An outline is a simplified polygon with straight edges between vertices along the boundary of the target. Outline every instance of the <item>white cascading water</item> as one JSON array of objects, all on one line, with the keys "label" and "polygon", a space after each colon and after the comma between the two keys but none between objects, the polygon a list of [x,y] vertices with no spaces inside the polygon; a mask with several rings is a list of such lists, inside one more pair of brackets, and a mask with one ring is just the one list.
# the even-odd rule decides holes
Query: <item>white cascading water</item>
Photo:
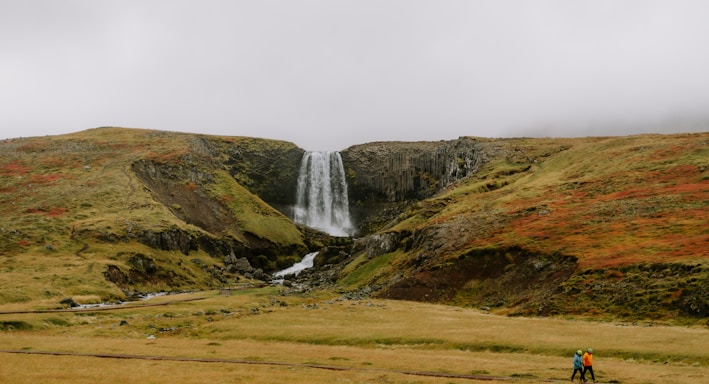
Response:
[{"label": "white cascading water", "polygon": [[294,221],[325,232],[334,236],[350,236],[353,232],[353,227],[350,219],[346,180],[342,160],[339,152],[306,152],[303,156],[299,173],[297,189],[296,204],[294,211]]},{"label": "white cascading water", "polygon": [[315,252],[305,255],[301,261],[286,269],[277,272],[272,275],[276,278],[282,278],[289,275],[298,275],[302,271],[309,268],[312,268],[314,264],[314,260],[318,253],[319,252]]}]

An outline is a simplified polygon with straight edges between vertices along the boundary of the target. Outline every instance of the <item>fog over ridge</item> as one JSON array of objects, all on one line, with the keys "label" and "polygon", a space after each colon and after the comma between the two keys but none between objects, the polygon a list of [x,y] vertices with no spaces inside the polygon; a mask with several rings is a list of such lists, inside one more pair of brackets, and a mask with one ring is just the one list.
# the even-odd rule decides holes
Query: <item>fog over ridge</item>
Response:
[{"label": "fog over ridge", "polygon": [[99,126],[119,126],[288,140],[310,150],[336,150],[371,141],[452,139],[462,136],[587,136],[708,131],[709,120],[709,2],[688,0],[668,1],[451,1],[389,0],[377,1],[274,0],[251,2],[213,1],[94,1],[8,0],[0,4],[0,138],[68,133]]}]

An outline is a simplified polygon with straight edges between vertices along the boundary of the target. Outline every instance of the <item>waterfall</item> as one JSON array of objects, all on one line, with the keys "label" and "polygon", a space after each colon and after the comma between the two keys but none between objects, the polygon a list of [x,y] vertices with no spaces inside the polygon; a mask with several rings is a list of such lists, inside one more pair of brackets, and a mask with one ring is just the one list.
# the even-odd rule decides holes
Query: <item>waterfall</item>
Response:
[{"label": "waterfall", "polygon": [[297,188],[296,205],[294,212],[294,221],[325,232],[334,236],[350,236],[353,232],[353,227],[350,220],[348,195],[344,169],[341,157],[339,152],[306,152],[303,156],[299,173]]}]

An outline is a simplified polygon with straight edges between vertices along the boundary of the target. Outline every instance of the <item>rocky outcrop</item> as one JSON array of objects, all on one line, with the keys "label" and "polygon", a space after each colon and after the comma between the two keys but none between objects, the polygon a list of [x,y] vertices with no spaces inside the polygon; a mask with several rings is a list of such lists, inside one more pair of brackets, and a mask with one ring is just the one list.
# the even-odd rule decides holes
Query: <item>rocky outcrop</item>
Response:
[{"label": "rocky outcrop", "polygon": [[154,232],[150,230],[144,230],[140,231],[135,235],[138,241],[152,248],[170,251],[179,251],[185,255],[188,255],[191,250],[198,250],[198,242],[188,233],[175,229],[162,232]]},{"label": "rocky outcrop", "polygon": [[351,147],[341,152],[343,163],[347,173],[350,202],[357,204],[376,202],[392,202],[423,199],[429,197],[438,191],[456,181],[476,172],[484,162],[483,148],[475,138],[462,137],[456,140],[435,142],[380,142],[364,144]]},{"label": "rocky outcrop", "polygon": [[176,274],[169,268],[165,268],[157,263],[154,259],[139,253],[131,255],[127,261],[127,268],[122,268],[116,265],[108,265],[104,275],[107,280],[115,284],[125,292],[132,291],[135,287],[140,286],[147,287],[152,286],[167,285],[176,286],[188,278]]},{"label": "rocky outcrop", "polygon": [[431,265],[426,263],[421,267],[414,267],[411,273],[383,289],[379,296],[387,298],[435,302],[464,303],[481,307],[509,307],[537,315],[546,315],[552,313],[554,309],[550,304],[553,297],[561,292],[560,286],[572,275],[577,266],[577,258],[569,256],[540,254],[519,248],[507,248],[505,249],[488,249],[472,251],[454,259],[440,260]]},{"label": "rocky outcrop", "polygon": [[238,259],[233,253],[226,257],[225,256],[224,262],[229,272],[242,274],[251,273],[255,270],[251,265],[247,259],[243,257]]},{"label": "rocky outcrop", "polygon": [[565,313],[600,314],[612,314],[623,317],[660,318],[669,314],[690,318],[709,318],[709,267],[701,263],[692,264],[678,263],[657,263],[655,264],[637,264],[599,269],[588,269],[572,277],[562,285],[562,292],[555,296],[551,302],[556,308],[562,308]]},{"label": "rocky outcrop", "polygon": [[475,173],[488,159],[488,149],[485,144],[474,138],[462,137],[456,140],[433,142],[377,142],[353,146],[341,152],[347,178],[351,217],[362,234],[372,233],[384,227],[398,216],[408,204],[428,198],[455,182]]},{"label": "rocky outcrop", "polygon": [[387,233],[374,234],[357,240],[352,248],[352,253],[357,254],[364,253],[368,259],[371,259],[396,250],[399,245],[400,234],[395,232],[391,232]]}]

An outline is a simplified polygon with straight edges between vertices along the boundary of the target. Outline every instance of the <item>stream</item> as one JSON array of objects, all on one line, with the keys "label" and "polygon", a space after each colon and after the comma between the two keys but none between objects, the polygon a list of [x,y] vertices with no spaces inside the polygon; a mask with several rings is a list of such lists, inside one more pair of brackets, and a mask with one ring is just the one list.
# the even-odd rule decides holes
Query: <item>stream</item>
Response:
[{"label": "stream", "polygon": [[169,292],[157,292],[144,294],[139,295],[138,300],[130,300],[119,302],[108,302],[88,304],[81,304],[77,306],[71,307],[77,309],[89,309],[96,308],[107,307],[126,304],[131,303],[138,301],[144,301],[149,300],[156,297],[164,296],[170,294]]},{"label": "stream", "polygon": [[290,267],[274,273],[273,275],[275,279],[274,282],[282,283],[285,276],[290,275],[297,275],[304,270],[313,267],[314,263],[314,258],[317,256],[318,252],[311,252],[313,253],[306,254],[300,262],[294,264]]}]

